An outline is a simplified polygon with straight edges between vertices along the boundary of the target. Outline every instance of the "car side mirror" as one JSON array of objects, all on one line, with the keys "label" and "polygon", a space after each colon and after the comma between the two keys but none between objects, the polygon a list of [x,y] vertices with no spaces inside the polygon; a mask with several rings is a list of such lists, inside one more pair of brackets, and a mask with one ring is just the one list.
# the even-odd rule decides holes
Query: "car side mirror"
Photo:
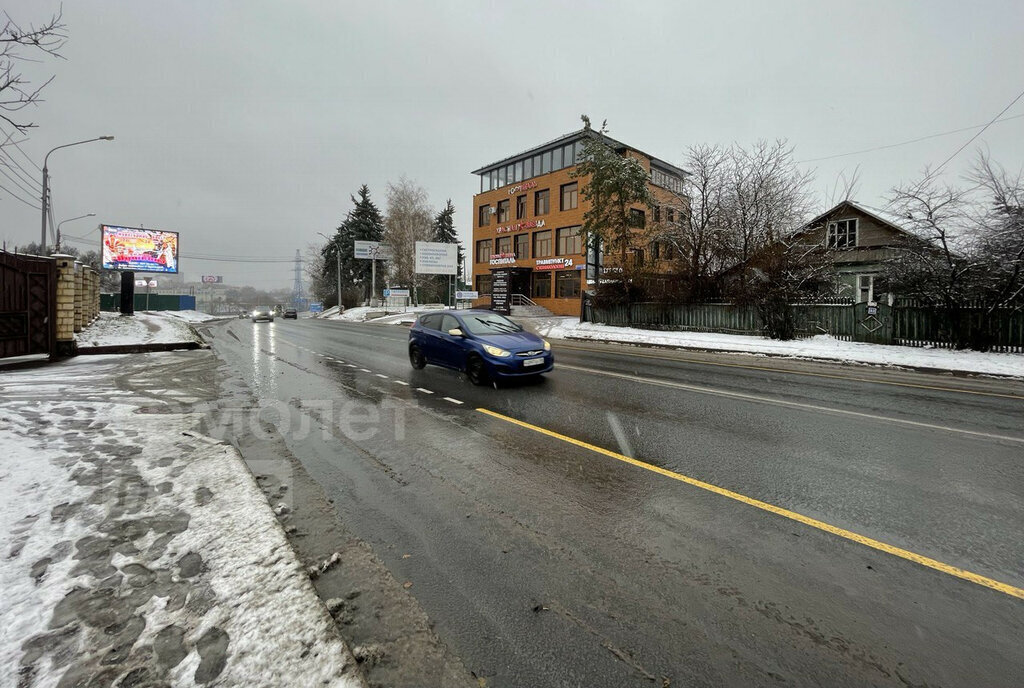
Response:
[{"label": "car side mirror", "polygon": [[448,330],[448,334],[452,336],[463,337],[464,335],[463,331],[459,328],[453,328]]}]

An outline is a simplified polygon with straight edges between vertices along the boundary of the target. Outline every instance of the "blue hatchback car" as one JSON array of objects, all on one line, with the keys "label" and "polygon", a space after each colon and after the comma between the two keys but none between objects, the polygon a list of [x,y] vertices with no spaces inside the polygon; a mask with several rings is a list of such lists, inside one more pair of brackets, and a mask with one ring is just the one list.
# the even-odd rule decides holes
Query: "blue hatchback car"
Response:
[{"label": "blue hatchback car", "polygon": [[465,372],[476,386],[503,379],[538,375],[553,370],[554,359],[549,343],[537,335],[527,332],[518,324],[499,314],[485,310],[455,310],[421,315],[411,328],[409,338],[409,357],[413,368],[420,369],[429,363]]}]

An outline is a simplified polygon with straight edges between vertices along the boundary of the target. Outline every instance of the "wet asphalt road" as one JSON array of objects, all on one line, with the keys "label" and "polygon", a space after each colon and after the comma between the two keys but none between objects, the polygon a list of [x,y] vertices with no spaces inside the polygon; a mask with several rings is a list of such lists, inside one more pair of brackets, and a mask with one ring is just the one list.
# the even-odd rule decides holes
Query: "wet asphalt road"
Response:
[{"label": "wet asphalt road", "polygon": [[283,433],[292,451],[333,499],[341,517],[411,589],[453,651],[490,686],[843,685],[1024,686],[1024,599],[883,552],[478,411],[485,409],[733,491],[1020,589],[1024,578],[1024,384],[735,356],[669,352],[575,343],[555,344],[556,370],[541,382],[477,389],[457,373],[430,366],[417,372],[407,364],[405,328],[307,320],[254,324],[240,320],[210,326],[212,346],[263,402],[284,401]]}]

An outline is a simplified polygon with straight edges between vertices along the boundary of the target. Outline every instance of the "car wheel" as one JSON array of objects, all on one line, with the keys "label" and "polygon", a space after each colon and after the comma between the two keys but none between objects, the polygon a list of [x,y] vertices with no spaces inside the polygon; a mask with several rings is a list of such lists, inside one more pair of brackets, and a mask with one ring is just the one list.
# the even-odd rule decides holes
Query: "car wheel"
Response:
[{"label": "car wheel", "polygon": [[488,383],[488,376],[485,363],[479,356],[474,354],[467,359],[466,372],[469,379],[474,385],[484,385]]},{"label": "car wheel", "polygon": [[426,364],[426,360],[420,348],[416,345],[412,345],[409,350],[410,362],[413,368],[419,370],[424,368]]}]

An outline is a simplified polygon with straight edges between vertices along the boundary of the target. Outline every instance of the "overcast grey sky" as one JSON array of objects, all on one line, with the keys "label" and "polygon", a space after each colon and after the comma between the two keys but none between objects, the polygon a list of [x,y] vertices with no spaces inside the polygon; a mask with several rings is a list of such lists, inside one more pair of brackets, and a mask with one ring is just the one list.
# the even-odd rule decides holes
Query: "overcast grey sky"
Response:
[{"label": "overcast grey sky", "polygon": [[[59,151],[49,158],[57,221],[93,211],[102,222],[180,231],[183,255],[289,258],[335,228],[350,206],[349,196],[365,182],[383,211],[386,183],[404,174],[426,188],[436,208],[452,197],[464,241],[471,233],[471,202],[479,181],[468,171],[580,127],[580,113],[608,121],[613,137],[679,165],[689,144],[787,138],[802,161],[891,144],[987,122],[1024,89],[1024,2],[665,2],[397,2],[65,0],[64,15],[71,36],[60,59],[25,66],[35,80],[57,75],[38,107],[20,114],[38,124],[22,147],[38,164],[52,146],[110,133],[117,139]],[[860,168],[859,200],[881,206],[888,188],[945,159],[976,131],[971,130],[882,151],[812,162],[823,204],[838,174]],[[183,257],[180,264],[186,279],[217,273],[231,283],[264,287],[291,286],[292,265],[207,262]],[[1024,164],[1024,117],[994,124],[979,140],[1001,164],[1015,169]],[[39,214],[0,191],[0,238],[16,245],[39,239]],[[18,22],[41,22],[60,7],[56,0],[7,0],[4,7]],[[965,171],[973,154],[974,145],[947,167],[951,180]],[[92,218],[64,225],[64,233],[81,235],[93,230]],[[1024,98],[1004,116],[1024,115]]]}]

